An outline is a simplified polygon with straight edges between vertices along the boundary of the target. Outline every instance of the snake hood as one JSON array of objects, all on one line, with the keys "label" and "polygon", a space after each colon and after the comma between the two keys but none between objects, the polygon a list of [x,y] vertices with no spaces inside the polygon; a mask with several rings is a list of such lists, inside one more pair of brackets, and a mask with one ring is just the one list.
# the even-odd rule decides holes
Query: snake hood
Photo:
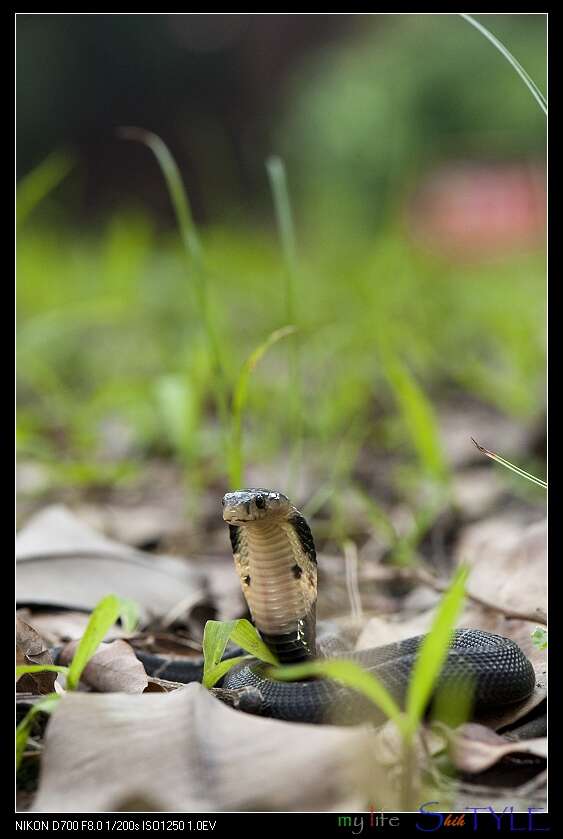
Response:
[{"label": "snake hood", "polygon": [[228,492],[223,499],[223,518],[228,523],[233,554],[243,593],[255,624],[265,642],[282,662],[295,662],[314,656],[317,588],[316,555],[312,534],[305,519],[284,494],[276,491],[256,488]]}]

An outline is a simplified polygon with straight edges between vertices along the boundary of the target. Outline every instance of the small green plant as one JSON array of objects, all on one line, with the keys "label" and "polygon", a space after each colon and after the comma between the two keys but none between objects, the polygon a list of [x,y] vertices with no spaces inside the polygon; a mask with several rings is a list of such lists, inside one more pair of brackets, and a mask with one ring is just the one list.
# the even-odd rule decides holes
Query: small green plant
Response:
[{"label": "small green plant", "polygon": [[276,665],[278,664],[277,658],[264,643],[254,626],[246,618],[225,622],[210,620],[205,624],[203,643],[204,666],[203,685],[208,688],[212,687],[235,665],[249,657],[243,656],[222,660],[228,642],[232,641],[253,656],[265,662]]},{"label": "small green plant", "polygon": [[[78,645],[70,666],[46,665],[17,665],[16,670],[16,677],[29,673],[49,671],[65,674],[67,678],[66,689],[71,691],[77,688],[84,669],[109,630],[120,616],[127,632],[132,632],[138,620],[138,607],[133,601],[110,594],[103,598],[97,605],[91,614],[85,631]],[[49,713],[53,711],[61,697],[60,693],[52,693],[47,695],[34,705],[16,728],[16,766],[19,767],[32,726],[33,720],[39,712]]]},{"label": "small green plant", "polygon": [[258,346],[248,357],[242,367],[234,391],[231,410],[231,433],[229,457],[229,480],[232,487],[239,487],[243,485],[244,466],[244,458],[242,438],[242,427],[243,413],[246,405],[250,378],[257,365],[270,348],[279,341],[295,333],[295,326],[289,325],[272,332],[263,343]]},{"label": "small green plant", "polygon": [[536,627],[531,636],[532,641],[539,650],[543,650],[547,648],[548,644],[548,637],[547,630],[541,627]]}]

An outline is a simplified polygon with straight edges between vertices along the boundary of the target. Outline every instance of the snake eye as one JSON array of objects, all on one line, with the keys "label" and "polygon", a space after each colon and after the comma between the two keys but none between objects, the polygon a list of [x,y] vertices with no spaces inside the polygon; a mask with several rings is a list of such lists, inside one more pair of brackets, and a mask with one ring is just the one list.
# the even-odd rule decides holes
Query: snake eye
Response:
[{"label": "snake eye", "polygon": [[257,508],[260,509],[265,509],[266,504],[266,500],[264,496],[260,494],[258,494],[255,498],[255,503]]}]

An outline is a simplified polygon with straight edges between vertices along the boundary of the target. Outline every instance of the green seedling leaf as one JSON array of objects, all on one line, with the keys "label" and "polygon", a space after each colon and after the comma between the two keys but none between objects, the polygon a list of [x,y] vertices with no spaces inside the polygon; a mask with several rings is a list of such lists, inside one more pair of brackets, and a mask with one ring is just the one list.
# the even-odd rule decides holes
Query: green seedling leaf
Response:
[{"label": "green seedling leaf", "polygon": [[418,653],[407,691],[406,706],[409,736],[414,734],[431,697],[445,661],[455,625],[463,604],[468,570],[467,566],[460,566],[449,589],[444,595],[439,606],[430,631],[423,641]]},{"label": "green seedling leaf", "polygon": [[531,635],[531,638],[535,646],[540,650],[546,649],[548,645],[547,636],[547,630],[537,626]]},{"label": "green seedling leaf", "polygon": [[470,438],[478,450],[488,457],[516,474],[546,489],[547,489],[547,483],[516,466],[500,456],[482,446],[473,438]]},{"label": "green seedling leaf", "polygon": [[237,644],[253,656],[261,660],[274,665],[278,664],[277,659],[262,640],[254,626],[246,618],[225,622],[209,620],[205,625],[203,643],[204,667],[203,683],[205,687],[210,688],[233,666],[245,658],[245,656],[222,661],[227,644],[230,640]]},{"label": "green seedling leaf", "polygon": [[233,642],[237,644],[253,656],[265,662],[277,665],[278,661],[276,657],[266,645],[253,625],[247,619],[240,619],[235,622],[236,624],[230,637]]},{"label": "green seedling leaf", "polygon": [[122,612],[123,606],[123,601],[115,595],[107,595],[97,605],[91,615],[85,631],[78,645],[69,669],[67,681],[67,690],[75,690],[79,683],[81,674],[109,630],[114,624]]},{"label": "green seedling leaf", "polygon": [[207,671],[203,682],[204,686],[210,688],[214,686],[233,666],[251,658],[250,656],[239,656],[233,658],[224,660],[211,669]]},{"label": "green seedling leaf", "polygon": [[323,677],[337,681],[365,696],[384,713],[387,717],[395,722],[401,731],[406,733],[405,719],[400,709],[391,695],[380,681],[354,661],[342,659],[335,660],[315,661],[272,669],[269,674],[271,678],[286,681],[291,681],[315,677]]},{"label": "green seedling leaf", "polygon": [[59,694],[53,693],[47,695],[42,699],[33,705],[33,706],[16,728],[16,769],[20,766],[30,733],[34,719],[40,712],[47,713],[51,713],[58,703],[61,697]]}]

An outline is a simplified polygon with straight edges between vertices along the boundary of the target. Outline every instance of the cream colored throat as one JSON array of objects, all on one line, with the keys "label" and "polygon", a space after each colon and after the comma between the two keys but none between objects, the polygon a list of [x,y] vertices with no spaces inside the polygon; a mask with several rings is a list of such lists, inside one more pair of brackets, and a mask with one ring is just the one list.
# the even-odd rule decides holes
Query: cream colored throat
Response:
[{"label": "cream colored throat", "polygon": [[295,631],[298,622],[314,609],[316,600],[316,569],[302,550],[299,540],[292,526],[286,522],[268,524],[261,522],[245,524],[246,549],[249,581],[243,584],[243,591],[254,621],[259,631],[268,635],[279,635]]}]

